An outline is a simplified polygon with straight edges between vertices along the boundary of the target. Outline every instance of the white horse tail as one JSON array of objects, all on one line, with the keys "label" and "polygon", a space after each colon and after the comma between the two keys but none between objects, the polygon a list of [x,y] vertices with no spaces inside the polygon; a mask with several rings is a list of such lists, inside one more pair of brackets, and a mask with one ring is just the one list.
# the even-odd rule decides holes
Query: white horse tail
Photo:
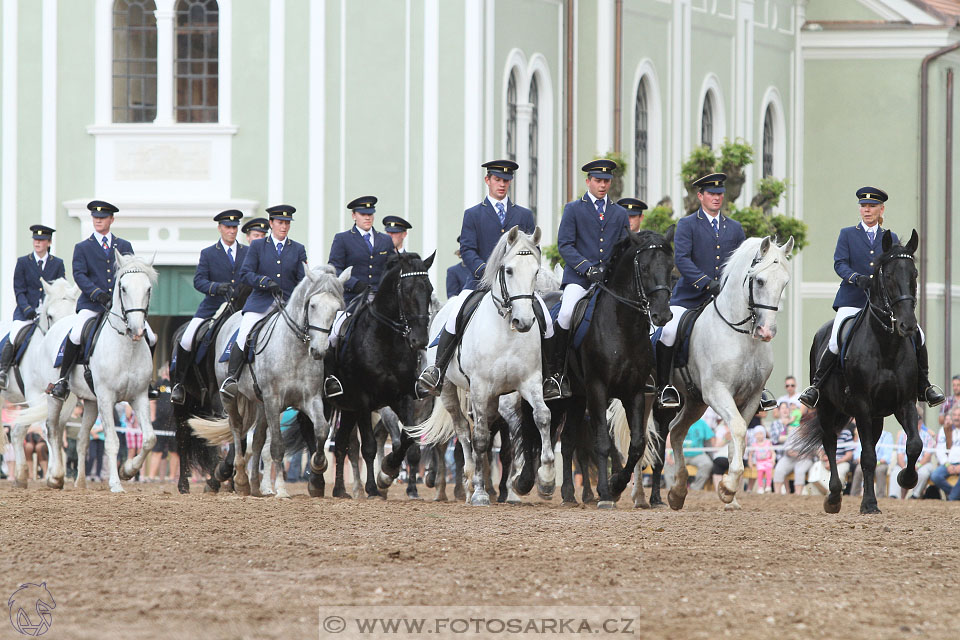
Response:
[{"label": "white horse tail", "polygon": [[187,421],[194,434],[212,444],[218,445],[232,441],[233,437],[233,433],[230,424],[229,418],[210,419],[197,417],[192,417]]},{"label": "white horse tail", "polygon": [[448,412],[441,401],[437,400],[434,404],[433,410],[429,418],[422,423],[412,426],[403,426],[402,428],[415,438],[421,439],[421,444],[428,445],[446,442],[456,434],[455,424],[452,417]]},{"label": "white horse tail", "polygon": [[[26,405],[22,408],[14,411],[12,418],[11,425],[16,426],[27,426],[41,422],[45,422],[48,414],[46,396],[43,396],[40,400],[33,404]],[[0,445],[5,445],[1,441]]]},{"label": "white horse tail", "polygon": [[0,450],[5,450],[9,442],[6,436],[6,430],[1,428],[0,429]]},{"label": "white horse tail", "polygon": [[[630,430],[624,407],[620,401],[616,399],[611,402],[608,412],[609,417],[608,424],[614,443],[623,458],[626,458],[629,451],[630,439]],[[652,466],[659,462],[659,452],[660,436],[651,414],[645,425],[646,443],[643,457],[640,463],[643,467]]]}]

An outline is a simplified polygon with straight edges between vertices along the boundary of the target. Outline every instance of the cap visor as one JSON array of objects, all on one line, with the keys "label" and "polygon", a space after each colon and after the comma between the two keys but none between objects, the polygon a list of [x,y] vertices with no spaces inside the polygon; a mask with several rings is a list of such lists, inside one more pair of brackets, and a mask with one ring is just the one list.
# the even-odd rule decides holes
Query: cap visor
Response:
[{"label": "cap visor", "polygon": [[611,180],[614,176],[610,173],[593,171],[588,173],[589,176],[595,178],[600,179]]},{"label": "cap visor", "polygon": [[705,192],[710,193],[717,194],[721,194],[725,193],[725,187],[712,187],[704,189]]}]

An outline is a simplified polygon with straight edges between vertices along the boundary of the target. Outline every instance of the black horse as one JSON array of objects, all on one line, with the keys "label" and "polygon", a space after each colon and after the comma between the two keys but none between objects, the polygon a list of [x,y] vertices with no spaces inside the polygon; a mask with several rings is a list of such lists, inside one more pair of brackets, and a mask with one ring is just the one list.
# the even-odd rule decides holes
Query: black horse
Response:
[{"label": "black horse", "polygon": [[[591,324],[579,348],[570,354],[575,366],[570,367],[573,398],[551,402],[552,425],[555,430],[562,424],[563,479],[561,494],[565,502],[575,502],[571,463],[576,450],[592,450],[598,473],[597,489],[600,508],[612,508],[630,479],[635,465],[643,456],[646,445],[645,419],[647,415],[644,388],[655,367],[653,350],[649,337],[650,324],[663,325],[672,317],[669,307],[673,266],[672,228],[666,236],[647,230],[629,234],[615,245],[605,281],[601,282]],[[611,456],[612,443],[606,419],[607,408],[611,398],[619,398],[623,404],[630,429],[630,444],[626,462],[622,469],[616,469],[619,456]],[[533,465],[538,438],[531,438],[529,408],[523,407],[523,426],[524,468],[517,482],[517,491],[527,493],[533,482]],[[609,474],[608,461],[614,459],[614,474]],[[583,421],[586,409],[590,414],[589,426]]]},{"label": "black horse", "polygon": [[[830,465],[829,493],[824,499],[824,509],[828,514],[840,511],[843,487],[835,462],[837,435],[851,418],[855,418],[862,445],[861,463],[864,485],[860,513],[879,513],[874,486],[876,459],[875,447],[883,430],[883,417],[894,415],[905,431],[907,465],[898,474],[898,484],[904,488],[913,488],[918,480],[915,464],[922,451],[923,444],[918,432],[917,393],[918,363],[913,340],[920,340],[915,312],[918,273],[913,256],[919,244],[915,229],[907,245],[894,244],[890,231],[885,231],[882,240],[882,254],[877,261],[869,292],[869,302],[846,341],[844,365],[825,380],[822,386],[816,412],[808,415],[797,434],[799,451],[809,454],[822,444]],[[810,372],[815,371],[821,355],[827,346],[833,321],[823,325],[816,333],[810,353]]]},{"label": "black horse", "polygon": [[[390,256],[378,290],[371,302],[363,305],[355,312],[348,334],[341,338],[340,354],[328,350],[325,360],[326,370],[337,375],[344,389],[343,395],[327,399],[324,408],[340,410],[340,423],[335,442],[337,477],[333,492],[334,497],[347,497],[342,481],[342,467],[354,425],[360,426],[361,452],[366,468],[365,490],[368,496],[378,496],[378,481],[385,488],[399,473],[400,464],[414,440],[405,432],[401,432],[400,443],[394,442],[393,450],[383,461],[379,478],[374,479],[373,466],[376,448],[371,421],[371,412],[385,406],[391,407],[405,424],[415,424],[416,406],[415,388],[420,352],[427,347],[432,287],[427,272],[434,261],[434,254],[423,261],[418,254],[409,252]],[[419,465],[419,447],[414,447],[416,454],[407,459],[414,469]],[[312,493],[318,488],[312,476],[308,490]],[[321,451],[324,443],[316,443]]]}]

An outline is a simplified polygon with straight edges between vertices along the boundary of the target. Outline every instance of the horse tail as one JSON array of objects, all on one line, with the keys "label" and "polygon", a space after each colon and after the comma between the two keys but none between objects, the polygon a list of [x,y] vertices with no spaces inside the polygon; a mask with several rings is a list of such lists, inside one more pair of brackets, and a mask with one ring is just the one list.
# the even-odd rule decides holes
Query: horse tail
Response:
[{"label": "horse tail", "polygon": [[816,410],[810,410],[802,417],[799,428],[788,439],[785,443],[785,447],[798,452],[798,457],[805,457],[814,454],[823,443],[824,430]]},{"label": "horse tail", "polygon": [[225,417],[221,418],[212,418],[192,417],[187,421],[194,434],[212,444],[216,445],[226,443],[231,441],[233,437],[233,432],[231,428],[229,418]]},{"label": "horse tail", "polygon": [[26,426],[45,421],[48,414],[46,395],[34,404],[29,404],[20,409],[14,411],[11,420],[11,426]]},{"label": "horse tail", "polygon": [[[608,422],[608,426],[615,445],[621,456],[625,459],[629,453],[630,435],[630,429],[626,417],[625,409],[619,400],[614,400],[611,404],[612,413]],[[659,462],[659,451],[660,435],[651,416],[645,424],[645,430],[646,444],[643,457],[640,462],[643,467],[652,466]]]},{"label": "horse tail", "polygon": [[401,427],[415,438],[419,438],[424,445],[429,445],[447,441],[456,434],[455,424],[452,417],[445,408],[443,402],[434,402],[433,411],[428,419],[420,424],[409,427],[405,426]]}]

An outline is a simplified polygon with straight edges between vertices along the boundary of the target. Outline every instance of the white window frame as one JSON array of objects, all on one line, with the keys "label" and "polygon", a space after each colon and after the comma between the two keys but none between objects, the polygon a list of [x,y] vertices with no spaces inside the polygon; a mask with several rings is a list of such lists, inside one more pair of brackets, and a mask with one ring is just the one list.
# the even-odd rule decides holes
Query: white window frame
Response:
[{"label": "white window frame", "polygon": [[[641,81],[647,81],[647,127],[648,131],[647,142],[647,167],[648,197],[647,204],[652,208],[667,192],[663,184],[662,165],[663,153],[663,121],[660,83],[652,60],[644,59],[638,65],[634,75],[631,98],[632,109],[630,122],[632,147],[635,148],[636,132],[636,97]],[[638,186],[635,182],[635,172],[632,172],[634,195],[636,195]]]},{"label": "white window frame", "polygon": [[726,110],[725,100],[718,77],[712,73],[708,73],[702,84],[697,105],[697,113],[695,119],[697,126],[695,133],[696,146],[701,146],[701,135],[703,120],[703,106],[707,95],[712,93],[713,113],[713,137],[712,144],[715,151],[719,149],[727,135]]},{"label": "white window frame", "polygon": [[771,111],[773,123],[773,169],[772,176],[782,180],[787,179],[787,151],[786,116],[779,90],[774,86],[770,86],[766,90],[762,99],[760,113],[762,114],[759,120],[756,140],[760,140],[760,153],[761,165],[757,174],[762,175],[763,134],[764,122],[768,107]]}]

